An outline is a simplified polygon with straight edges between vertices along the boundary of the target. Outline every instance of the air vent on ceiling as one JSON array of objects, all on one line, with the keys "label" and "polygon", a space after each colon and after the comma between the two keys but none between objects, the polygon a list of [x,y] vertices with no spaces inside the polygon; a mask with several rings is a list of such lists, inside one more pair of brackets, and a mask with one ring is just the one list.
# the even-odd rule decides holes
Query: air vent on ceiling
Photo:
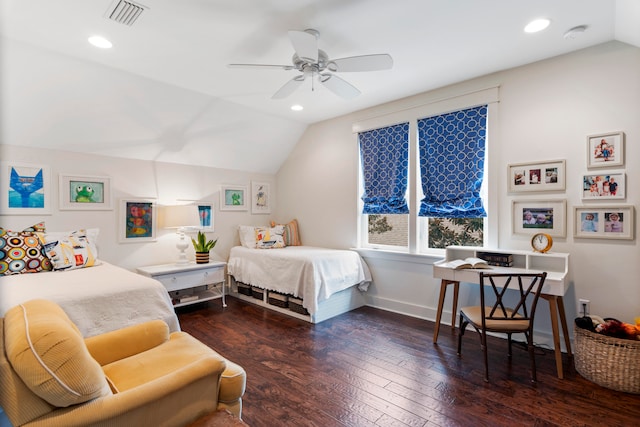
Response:
[{"label": "air vent on ceiling", "polygon": [[113,5],[113,6],[108,9],[106,15],[107,18],[116,22],[130,26],[134,24],[146,8],[146,7],[131,1],[121,0],[116,0]]}]

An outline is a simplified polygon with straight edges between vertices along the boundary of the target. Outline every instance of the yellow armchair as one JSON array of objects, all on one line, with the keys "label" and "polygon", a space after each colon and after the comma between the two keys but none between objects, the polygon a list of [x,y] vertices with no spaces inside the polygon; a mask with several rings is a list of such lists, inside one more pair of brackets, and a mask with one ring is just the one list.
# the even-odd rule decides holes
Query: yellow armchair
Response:
[{"label": "yellow armchair", "polygon": [[44,300],[33,300],[10,309],[0,321],[0,405],[14,426],[112,426],[135,425],[186,426],[205,414],[221,408],[229,409],[240,418],[247,375],[240,366],[227,360],[199,341],[184,332],[169,333],[167,325],[161,320],[147,322],[85,339],[57,304]]}]

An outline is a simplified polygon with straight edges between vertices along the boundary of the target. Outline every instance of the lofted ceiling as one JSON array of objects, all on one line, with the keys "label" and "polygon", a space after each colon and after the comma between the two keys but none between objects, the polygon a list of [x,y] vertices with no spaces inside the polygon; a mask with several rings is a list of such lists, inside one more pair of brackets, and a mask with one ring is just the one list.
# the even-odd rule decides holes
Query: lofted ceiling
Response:
[{"label": "lofted ceiling", "polygon": [[[309,124],[504,69],[511,68],[613,40],[640,46],[640,3],[635,0],[543,0],[529,1],[495,0],[185,0],[135,0],[145,9],[131,26],[108,19],[107,14],[119,0],[0,0],[1,10],[3,108],[1,142],[135,158],[193,164],[274,174]],[[332,58],[387,53],[393,57],[393,69],[339,74],[362,93],[349,101],[308,80],[288,98],[275,100],[270,97],[298,72],[294,70],[229,68],[230,63],[290,64],[294,49],[286,32],[311,28],[319,30],[318,46]],[[522,29],[532,18],[551,18],[550,28],[535,34],[525,34]],[[99,49],[87,44],[88,36],[99,34],[113,42],[112,49]],[[587,30],[573,38],[562,37],[569,29],[585,24]],[[289,107],[299,103],[305,110],[294,112]]]}]

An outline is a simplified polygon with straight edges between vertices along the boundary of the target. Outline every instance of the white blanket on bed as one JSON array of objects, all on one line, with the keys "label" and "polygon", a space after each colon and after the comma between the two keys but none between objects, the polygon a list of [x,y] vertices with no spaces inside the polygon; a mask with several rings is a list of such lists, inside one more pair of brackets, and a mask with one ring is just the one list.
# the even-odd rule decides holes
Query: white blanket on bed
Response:
[{"label": "white blanket on bed", "polygon": [[292,295],[303,299],[303,306],[313,315],[317,311],[318,303],[327,299],[333,294],[355,285],[365,292],[371,280],[370,270],[358,253],[350,250],[341,250],[304,246],[290,246],[280,249],[255,249],[238,246],[231,249],[228,264],[228,273],[238,281],[265,289]]},{"label": "white blanket on bed", "polygon": [[85,338],[149,320],[162,319],[167,323],[171,331],[180,330],[178,320],[165,287],[158,281],[102,261],[98,266],[66,271],[0,276],[0,317],[10,308],[27,300],[40,298],[52,300],[59,304],[80,330]]}]

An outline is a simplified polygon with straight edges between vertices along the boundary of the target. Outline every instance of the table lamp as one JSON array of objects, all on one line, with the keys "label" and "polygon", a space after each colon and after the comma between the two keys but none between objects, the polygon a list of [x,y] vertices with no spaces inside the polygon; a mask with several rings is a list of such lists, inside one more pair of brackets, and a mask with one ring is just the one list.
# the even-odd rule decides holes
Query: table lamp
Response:
[{"label": "table lamp", "polygon": [[179,251],[179,256],[176,264],[185,264],[189,262],[186,255],[185,250],[189,247],[190,241],[185,236],[185,231],[187,228],[200,226],[200,220],[197,206],[193,205],[177,205],[173,206],[165,206],[163,210],[163,228],[175,228],[180,238],[176,246]]}]

